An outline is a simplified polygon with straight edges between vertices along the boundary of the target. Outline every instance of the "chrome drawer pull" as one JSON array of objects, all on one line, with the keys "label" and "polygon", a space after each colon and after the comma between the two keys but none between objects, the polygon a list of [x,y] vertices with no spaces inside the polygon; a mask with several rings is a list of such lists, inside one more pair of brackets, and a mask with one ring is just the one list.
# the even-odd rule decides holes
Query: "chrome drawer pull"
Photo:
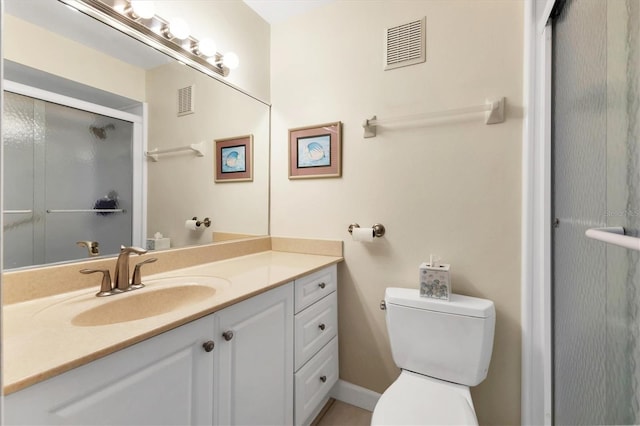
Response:
[{"label": "chrome drawer pull", "polygon": [[326,327],[325,324],[321,323],[323,324],[321,324],[318,326],[321,331],[324,331]]}]

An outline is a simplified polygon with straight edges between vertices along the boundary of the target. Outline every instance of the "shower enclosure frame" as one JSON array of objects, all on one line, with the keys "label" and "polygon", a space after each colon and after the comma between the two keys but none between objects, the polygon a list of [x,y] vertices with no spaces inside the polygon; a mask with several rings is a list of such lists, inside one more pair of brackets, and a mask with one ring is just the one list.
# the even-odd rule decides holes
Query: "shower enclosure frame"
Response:
[{"label": "shower enclosure frame", "polygon": [[146,239],[146,193],[145,188],[147,184],[146,171],[146,164],[144,153],[146,149],[147,118],[147,103],[140,103],[142,110],[141,115],[131,113],[88,102],[42,89],[7,80],[3,80],[2,90],[9,92],[97,114],[108,117],[131,122],[133,126],[132,166],[133,170],[132,195],[132,245],[144,247]]},{"label": "shower enclosure frame", "polygon": [[552,335],[551,238],[552,231],[551,214],[551,105],[552,27],[549,21],[556,0],[524,0],[524,61],[523,66],[525,110],[523,125],[522,170],[521,281],[522,363],[521,372],[521,425],[551,425],[553,421],[553,388]]}]

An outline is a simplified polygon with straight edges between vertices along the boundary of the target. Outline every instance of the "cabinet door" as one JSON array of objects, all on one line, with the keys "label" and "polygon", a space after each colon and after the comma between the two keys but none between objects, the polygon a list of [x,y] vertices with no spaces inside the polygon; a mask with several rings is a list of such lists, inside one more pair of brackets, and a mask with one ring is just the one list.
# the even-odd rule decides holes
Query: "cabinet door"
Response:
[{"label": "cabinet door", "polygon": [[213,359],[215,352],[206,352],[203,348],[203,343],[213,338],[214,328],[214,316],[209,316],[167,332],[10,395],[5,398],[4,415],[5,424],[153,425],[179,425],[212,424],[211,402],[213,395]]},{"label": "cabinet door", "polygon": [[293,284],[288,284],[224,309],[218,312],[218,329],[215,361],[216,365],[214,412],[217,420],[215,424],[226,425],[287,425],[293,422]]}]

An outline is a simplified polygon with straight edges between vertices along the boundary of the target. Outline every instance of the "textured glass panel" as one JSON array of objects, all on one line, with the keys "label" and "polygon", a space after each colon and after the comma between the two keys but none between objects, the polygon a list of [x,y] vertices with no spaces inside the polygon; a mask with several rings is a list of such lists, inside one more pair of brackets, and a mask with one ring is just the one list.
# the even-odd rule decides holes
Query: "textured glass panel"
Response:
[{"label": "textured glass panel", "polygon": [[41,215],[30,213],[18,213],[17,211],[34,211],[34,138],[38,131],[38,127],[34,115],[34,104],[33,99],[10,93],[5,93],[4,102],[3,132],[4,158],[3,177],[5,182],[20,182],[20,185],[4,184],[4,207],[5,211],[3,236],[4,248],[4,267],[13,268],[32,264],[34,260],[34,222],[43,219]]},{"label": "textured glass panel", "polygon": [[560,219],[560,225],[554,232],[554,389],[555,398],[554,411],[556,424],[604,424],[606,411],[606,252],[604,246],[584,237],[587,228],[604,225],[606,206],[606,58],[606,2],[598,0],[569,1],[554,28],[554,122],[553,126],[554,160],[554,203],[555,217]]},{"label": "textured glass panel", "polygon": [[554,192],[555,214],[561,221],[554,234],[554,411],[556,424],[639,424],[639,408],[640,348],[638,342],[639,305],[637,292],[640,278],[639,253],[584,238],[584,229],[591,226],[623,226],[627,234],[639,235],[640,220],[639,109],[639,0],[600,1],[596,0],[570,1],[554,28]]},{"label": "textured glass panel", "polygon": [[[638,15],[640,9],[638,0],[607,2],[607,92],[608,96],[607,113],[607,223],[611,226],[623,226],[628,234],[637,236],[640,229],[640,220],[638,149],[638,46]],[[638,378],[640,374],[640,349],[638,345],[638,304],[637,289],[640,282],[638,275],[638,252],[607,246],[607,346],[608,350],[607,401],[607,419],[614,423],[637,424],[639,419],[638,400]]]}]

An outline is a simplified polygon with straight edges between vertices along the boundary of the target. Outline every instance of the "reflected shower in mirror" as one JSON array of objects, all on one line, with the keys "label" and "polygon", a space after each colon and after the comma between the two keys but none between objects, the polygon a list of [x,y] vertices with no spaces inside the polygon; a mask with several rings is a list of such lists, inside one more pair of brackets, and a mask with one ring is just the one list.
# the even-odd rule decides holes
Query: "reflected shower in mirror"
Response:
[{"label": "reflected shower in mirror", "polygon": [[[269,154],[269,105],[210,76],[195,70],[92,18],[72,10],[56,0],[6,0],[3,29],[5,80],[4,147],[4,266],[9,268],[85,259],[95,254],[77,242],[96,241],[100,255],[114,255],[122,244],[146,245],[146,237],[159,233],[170,239],[172,248],[268,234]],[[253,134],[253,181],[215,183],[215,157],[214,140]],[[201,143],[204,148],[202,157],[185,150],[158,156],[157,162],[145,157],[145,150],[166,150]],[[46,112],[55,108],[72,110],[70,122],[56,123]],[[187,229],[184,221],[196,217],[212,219],[210,228]],[[24,111],[13,110],[9,105],[16,102]],[[18,141],[21,132],[30,134],[26,139]],[[185,104],[185,88],[190,96]]]},{"label": "reflected shower in mirror", "polygon": [[4,99],[4,178],[13,184],[4,186],[4,206],[5,216],[3,233],[5,269],[77,259],[89,253],[77,245],[76,241],[90,241],[99,242],[96,248],[107,253],[115,253],[121,244],[131,245],[132,241],[132,152],[135,127],[132,122],[6,91]]}]

